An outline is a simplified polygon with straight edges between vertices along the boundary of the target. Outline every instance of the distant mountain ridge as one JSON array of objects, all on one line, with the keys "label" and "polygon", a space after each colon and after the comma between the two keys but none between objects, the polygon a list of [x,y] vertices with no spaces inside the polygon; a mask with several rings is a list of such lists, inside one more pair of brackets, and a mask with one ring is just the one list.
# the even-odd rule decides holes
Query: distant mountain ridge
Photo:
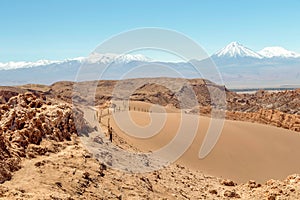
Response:
[{"label": "distant mountain ridge", "polygon": [[[81,57],[70,59],[60,60],[56,61],[48,60],[39,60],[35,62],[29,62],[23,61],[0,63],[0,70],[8,70],[22,68],[26,68],[42,66],[50,65],[55,64],[64,64],[70,62],[76,62],[81,63],[85,62],[96,63],[102,63],[107,64],[113,62],[126,64],[133,61],[150,62],[154,61],[152,59],[140,54],[123,54],[121,55],[110,53],[101,54],[97,53],[93,53],[87,57]],[[244,46],[238,42],[232,42],[212,55],[211,58],[216,60],[221,59],[240,59],[242,58],[248,61],[247,59],[300,59],[300,53],[293,52],[286,49],[282,47],[274,46],[276,47],[266,47],[259,51],[255,51],[249,48]]]},{"label": "distant mountain ridge", "polygon": [[259,51],[255,51],[249,48],[244,46],[241,44],[237,42],[232,42],[211,56],[214,57],[233,57],[235,58],[240,57],[244,57],[260,59],[277,58],[288,58],[286,59],[293,58],[300,58],[300,53],[295,53],[297,52],[290,51],[282,47],[275,46],[273,47],[266,47]]},{"label": "distant mountain ridge", "polygon": [[300,56],[300,54],[292,51],[286,50],[285,48],[281,47],[267,47],[258,52],[261,55],[268,58],[280,57],[283,58],[299,58]]},{"label": "distant mountain ridge", "polygon": [[112,62],[121,63],[128,63],[132,61],[142,61],[147,62],[151,61],[151,59],[146,57],[146,56],[139,54],[133,55],[129,54],[119,55],[110,53],[104,54],[94,53],[86,57],[80,57],[71,59],[67,59],[59,61],[45,60],[39,60],[35,62],[18,61],[16,62],[10,61],[12,62],[1,63],[0,61],[0,70],[9,70],[21,68],[26,68],[43,66],[57,64],[62,64],[75,62],[82,63],[86,62],[93,63],[102,63],[107,64]]},{"label": "distant mountain ridge", "polygon": [[[259,87],[276,87],[280,85],[300,85],[300,54],[285,49],[281,47],[267,47],[257,52],[237,42],[232,42],[208,58],[203,60],[196,60],[198,66],[201,66],[196,72],[192,62],[169,62],[155,61],[143,55],[137,54],[125,54],[121,55],[109,53],[103,54],[97,53],[93,53],[88,57],[82,57],[60,61],[41,60],[36,62],[16,62],[0,63],[0,85],[19,85],[32,83],[43,84],[51,84],[58,81],[75,81],[79,70],[86,65],[91,65],[92,69],[104,69],[109,65],[104,74],[97,78],[114,80],[122,78],[122,75],[130,73],[128,78],[157,77],[174,77],[178,76],[188,78],[203,78],[199,71],[217,67],[225,85],[230,88]],[[81,81],[96,79],[90,75],[97,73],[93,71]],[[209,77],[203,77],[214,81],[216,73]],[[135,70],[140,66],[145,66],[141,71]],[[176,70],[172,75],[170,69]],[[131,76],[132,69],[136,73]]]}]

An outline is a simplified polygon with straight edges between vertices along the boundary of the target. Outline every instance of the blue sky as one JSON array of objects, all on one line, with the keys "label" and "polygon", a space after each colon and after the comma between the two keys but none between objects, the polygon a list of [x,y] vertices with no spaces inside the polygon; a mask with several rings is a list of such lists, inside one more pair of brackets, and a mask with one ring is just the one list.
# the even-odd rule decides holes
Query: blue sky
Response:
[{"label": "blue sky", "polygon": [[300,52],[300,0],[272,0],[240,0],[197,0],[193,1],[157,0],[108,0],[104,1],[98,0],[84,0],[80,1],[72,0],[0,0],[0,62],[15,61],[33,61],[41,59],[57,60],[88,55],[92,51],[103,41],[115,34],[132,29],[143,27],[160,27],[178,31],[188,36],[200,44],[210,54],[218,50],[232,41],[237,41],[257,51],[266,46],[282,46],[290,50]]}]

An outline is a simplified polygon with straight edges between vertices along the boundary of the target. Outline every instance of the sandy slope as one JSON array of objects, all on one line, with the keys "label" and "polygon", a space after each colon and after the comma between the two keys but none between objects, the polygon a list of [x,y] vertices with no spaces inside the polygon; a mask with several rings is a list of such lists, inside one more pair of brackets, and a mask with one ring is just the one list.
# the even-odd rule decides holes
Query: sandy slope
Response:
[{"label": "sandy slope", "polygon": [[[156,150],[169,143],[171,139],[175,136],[182,118],[186,120],[189,128],[185,129],[187,133],[192,132],[193,126],[193,122],[199,120],[199,124],[196,137],[191,146],[177,162],[192,169],[196,169],[215,176],[230,178],[240,182],[245,182],[252,179],[262,182],[271,179],[282,179],[291,174],[296,173],[300,173],[300,160],[298,159],[300,155],[300,135],[296,132],[270,126],[245,122],[241,122],[226,120],[221,136],[212,152],[205,158],[201,160],[198,157],[199,151],[210,122],[210,119],[206,117],[199,117],[195,115],[181,114],[177,112],[159,113],[151,113],[138,111],[130,111],[131,119],[136,123],[130,124],[125,112],[115,112],[115,121],[110,115],[111,121],[111,125],[118,135],[130,144],[145,152]],[[141,139],[127,135],[125,132],[132,134],[134,132],[142,134],[149,133],[157,128],[159,133],[152,137]],[[135,106],[147,109],[149,105],[145,106],[140,103]],[[163,125],[161,130],[157,127],[155,128],[155,123],[159,126]],[[122,131],[118,126],[122,125]],[[125,119],[126,123],[121,122]],[[149,125],[150,122],[154,124]]]}]

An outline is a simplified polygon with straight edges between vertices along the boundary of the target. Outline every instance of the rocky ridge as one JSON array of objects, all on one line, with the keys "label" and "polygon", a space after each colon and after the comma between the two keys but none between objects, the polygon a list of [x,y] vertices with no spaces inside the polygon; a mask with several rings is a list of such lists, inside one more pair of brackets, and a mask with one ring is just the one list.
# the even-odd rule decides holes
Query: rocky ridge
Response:
[{"label": "rocky ridge", "polygon": [[[258,123],[274,126],[298,132],[300,132],[300,115],[286,113],[278,110],[260,108],[258,111],[254,112],[229,111],[226,111],[225,114],[226,119],[240,121],[245,121],[249,122]],[[206,116],[210,117],[212,108],[209,106],[205,106],[203,107],[199,107],[191,110],[190,113],[194,114],[198,114],[199,113]]]},{"label": "rocky ridge", "polygon": [[289,114],[276,110],[269,110],[261,109],[257,112],[249,112],[251,113],[245,112],[227,112],[226,114],[226,118],[229,119],[233,120],[246,121],[258,123],[266,124],[291,130],[294,131],[300,132],[300,115],[297,115]]},{"label": "rocky ridge", "polygon": [[229,111],[248,112],[257,112],[262,109],[267,110],[277,110],[283,113],[300,115],[300,89],[295,90],[275,92],[270,92],[262,90],[258,91],[253,94],[238,94],[233,92],[227,93],[227,108]]}]

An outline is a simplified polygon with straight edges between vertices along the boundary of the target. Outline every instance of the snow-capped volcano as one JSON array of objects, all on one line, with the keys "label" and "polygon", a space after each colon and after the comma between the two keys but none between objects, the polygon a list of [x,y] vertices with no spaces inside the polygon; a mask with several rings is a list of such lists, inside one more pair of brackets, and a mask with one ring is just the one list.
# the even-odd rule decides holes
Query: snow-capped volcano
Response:
[{"label": "snow-capped volcano", "polygon": [[237,42],[232,42],[214,54],[213,57],[222,57],[233,58],[244,57],[262,59],[263,57],[263,56],[256,52],[244,46]]},{"label": "snow-capped volcano", "polygon": [[299,58],[300,56],[300,54],[292,51],[290,51],[282,47],[267,47],[258,52],[261,55],[268,58],[278,57],[285,58]]}]

